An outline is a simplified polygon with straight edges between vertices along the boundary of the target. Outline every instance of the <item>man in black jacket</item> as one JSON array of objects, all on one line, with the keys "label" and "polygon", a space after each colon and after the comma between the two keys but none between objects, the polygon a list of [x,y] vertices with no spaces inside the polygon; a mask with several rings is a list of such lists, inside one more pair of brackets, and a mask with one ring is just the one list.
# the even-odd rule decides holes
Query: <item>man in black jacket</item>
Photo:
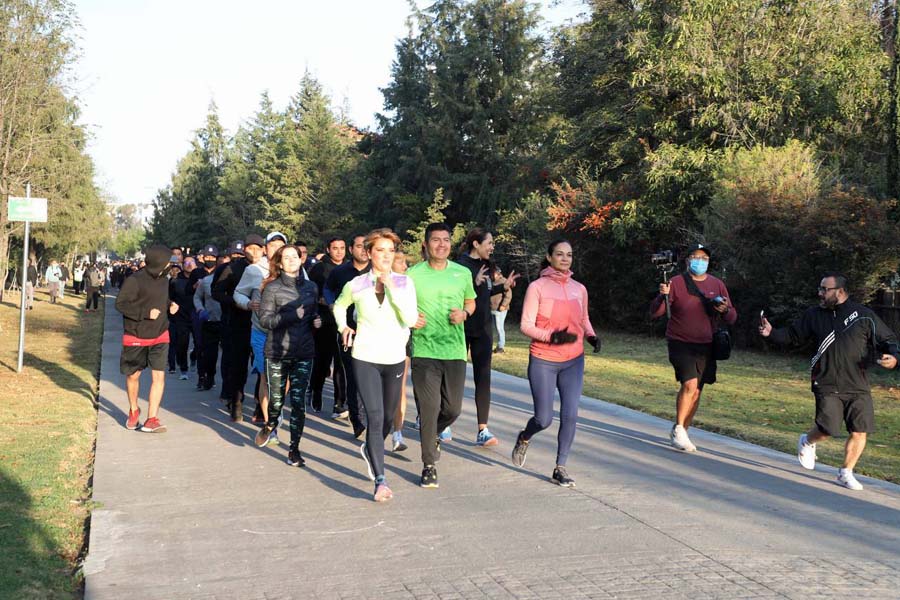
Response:
[{"label": "man in black jacket", "polygon": [[842,419],[850,435],[845,446],[845,458],[837,480],[838,484],[853,490],[862,490],[863,486],[854,477],[853,470],[865,447],[868,433],[874,431],[874,408],[865,369],[876,364],[888,369],[896,368],[900,354],[897,337],[870,308],[849,299],[847,278],[838,273],[828,273],[821,281],[818,290],[820,304],[805,311],[800,319],[782,329],[774,329],[765,317],[760,318],[759,333],[777,344],[800,344],[813,339],[819,347],[811,362],[811,385],[816,401],[815,425],[798,440],[798,458],[804,469],[815,469],[815,443],[839,434]]},{"label": "man in black jacket", "polygon": [[[130,430],[140,429],[146,432],[157,433],[166,431],[166,427],[159,422],[158,415],[165,384],[165,367],[168,353],[169,339],[168,323],[165,313],[174,314],[178,309],[178,305],[169,301],[168,283],[165,274],[170,256],[170,249],[159,244],[148,249],[145,268],[137,272],[124,282],[116,300],[116,307],[124,318],[123,349],[120,362],[121,373],[126,376],[126,388],[130,407],[126,427]],[[152,372],[152,380],[149,396],[148,419],[140,426],[139,421],[140,411],[138,405],[139,381],[141,371],[149,366]]]},{"label": "man in black jacket", "polygon": [[[174,344],[174,358],[179,367],[181,380],[188,380],[188,352],[192,330],[193,297],[194,291],[189,273],[178,267],[177,263],[172,265],[174,270],[178,274],[170,279],[169,286],[170,300],[178,305],[178,311],[170,317],[170,324],[174,332],[174,339],[170,342]],[[170,362],[170,371],[174,370],[174,363]]]},{"label": "man in black jacket", "polygon": [[[354,437],[359,438],[366,429],[366,424],[362,421],[365,417],[364,412],[360,410],[361,403],[352,362],[351,349],[336,341],[338,345],[338,360],[346,386],[346,404],[335,406],[332,418],[342,420],[348,418],[352,426]],[[360,234],[352,237],[351,250],[351,260],[333,270],[327,278],[324,289],[324,298],[328,306],[332,307],[347,283],[359,275],[370,271],[369,258],[364,246],[365,235]],[[348,310],[348,323],[351,328],[356,329],[355,312],[351,306]]]},{"label": "man in black jacket", "polygon": [[[251,347],[251,312],[239,308],[235,303],[233,294],[247,266],[261,257],[264,251],[265,243],[261,236],[250,233],[243,242],[235,242],[232,246],[232,260],[214,271],[211,289],[213,298],[221,304],[223,318],[223,396],[227,401],[232,421],[239,422],[243,420],[243,407],[244,389],[247,380]],[[247,253],[252,259],[246,258]]]},{"label": "man in black jacket", "polygon": [[319,297],[319,308],[323,326],[314,330],[316,354],[311,384],[312,398],[312,410],[319,413],[322,409],[322,396],[325,379],[331,371],[334,387],[334,414],[344,412],[336,410],[346,405],[346,387],[342,370],[338,362],[338,333],[334,317],[324,298],[324,289],[327,280],[333,270],[344,263],[346,254],[345,241],[336,237],[328,241],[326,256],[312,267],[309,273],[309,279],[317,285]]},{"label": "man in black jacket", "polygon": [[[222,381],[222,385],[219,398],[230,405],[233,395],[229,378],[229,366],[231,359],[231,337],[228,333],[228,324],[231,311],[220,305],[221,313],[221,359],[220,370]],[[235,288],[246,265],[244,258],[244,248],[243,241],[235,241],[225,249],[225,256],[229,259],[217,265],[212,274],[212,283],[221,279],[225,271],[233,261],[239,271],[238,276],[234,281],[233,286]],[[210,293],[213,298],[217,302],[213,287],[211,282]],[[220,298],[226,293],[220,285]],[[233,279],[230,269],[225,278]],[[243,267],[237,263],[244,261]],[[230,293],[226,295],[231,297]]]}]

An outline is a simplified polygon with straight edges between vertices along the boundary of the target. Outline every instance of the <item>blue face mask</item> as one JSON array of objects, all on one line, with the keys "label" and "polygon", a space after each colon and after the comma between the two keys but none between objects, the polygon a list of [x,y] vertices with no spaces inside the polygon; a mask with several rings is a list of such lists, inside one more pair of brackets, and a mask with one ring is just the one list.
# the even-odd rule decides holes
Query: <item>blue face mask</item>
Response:
[{"label": "blue face mask", "polygon": [[708,264],[708,260],[698,259],[690,259],[689,264],[689,268],[691,273],[695,275],[703,275],[707,272]]}]

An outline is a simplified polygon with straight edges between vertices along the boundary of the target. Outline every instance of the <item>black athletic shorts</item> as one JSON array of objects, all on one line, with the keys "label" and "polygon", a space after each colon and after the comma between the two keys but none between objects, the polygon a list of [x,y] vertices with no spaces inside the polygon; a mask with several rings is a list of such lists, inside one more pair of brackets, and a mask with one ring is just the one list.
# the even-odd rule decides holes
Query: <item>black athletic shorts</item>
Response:
[{"label": "black athletic shorts", "polygon": [[120,362],[120,369],[122,374],[127,376],[149,367],[153,370],[162,371],[166,370],[168,355],[169,343],[161,343],[150,346],[123,346]]},{"label": "black athletic shorts", "polygon": [[676,380],[682,383],[691,379],[699,379],[698,383],[701,387],[705,384],[712,384],[716,382],[717,363],[712,353],[712,343],[706,344],[692,343],[669,339],[668,344],[668,350],[669,360],[674,368]]},{"label": "black athletic shorts", "polygon": [[823,393],[819,392],[815,394],[816,404],[816,412],[815,423],[819,430],[832,437],[838,436],[841,432],[841,423],[843,420],[848,432],[874,433],[874,404],[870,393]]}]

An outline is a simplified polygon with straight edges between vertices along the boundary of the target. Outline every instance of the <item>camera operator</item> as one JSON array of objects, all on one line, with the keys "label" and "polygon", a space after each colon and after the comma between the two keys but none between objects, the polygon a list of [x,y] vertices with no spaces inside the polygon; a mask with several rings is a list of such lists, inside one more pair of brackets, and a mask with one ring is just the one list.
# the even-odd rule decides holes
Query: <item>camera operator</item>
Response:
[{"label": "camera operator", "polygon": [[765,317],[760,317],[759,334],[779,345],[798,344],[814,339],[819,347],[811,363],[811,386],[816,402],[815,424],[809,431],[801,435],[798,442],[798,460],[804,468],[812,470],[815,466],[817,442],[839,434],[841,419],[850,434],[845,446],[845,458],[836,483],[852,490],[862,490],[863,486],[854,477],[853,470],[865,447],[868,433],[874,431],[874,408],[865,368],[877,364],[887,369],[896,369],[900,355],[896,336],[870,308],[849,300],[847,278],[837,273],[827,273],[818,286],[819,306],[808,308],[798,320],[784,328],[774,329]]},{"label": "camera operator", "polygon": [[687,270],[682,274],[673,277],[669,283],[660,283],[659,293],[650,306],[651,317],[655,319],[665,315],[667,298],[671,314],[666,330],[669,359],[674,368],[676,379],[681,385],[676,398],[676,421],[670,433],[671,445],[682,451],[695,452],[696,448],[689,438],[687,433],[697,410],[703,385],[715,383],[717,365],[713,350],[713,336],[718,320],[730,325],[736,321],[737,313],[731,302],[724,282],[706,273],[711,253],[705,245],[698,244],[689,248],[686,260]]}]

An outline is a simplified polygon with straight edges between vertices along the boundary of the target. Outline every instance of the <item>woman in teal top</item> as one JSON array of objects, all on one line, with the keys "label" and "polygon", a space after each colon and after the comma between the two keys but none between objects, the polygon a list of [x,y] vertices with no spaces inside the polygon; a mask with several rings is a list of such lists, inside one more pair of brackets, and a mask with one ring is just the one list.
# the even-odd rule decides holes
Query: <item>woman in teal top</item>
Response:
[{"label": "woman in teal top", "polygon": [[[371,271],[358,276],[346,284],[334,305],[334,315],[345,347],[351,347],[354,372],[367,418],[366,441],[360,446],[360,452],[367,465],[369,477],[375,481],[374,501],[379,502],[388,500],[393,496],[384,476],[384,442],[391,430],[392,418],[396,411],[404,371],[409,330],[418,318],[415,288],[407,276],[391,272],[395,253],[400,240],[389,228],[372,230],[365,238],[365,247],[370,260]],[[351,304],[355,304],[357,325],[356,331],[347,325],[347,309]]]}]

